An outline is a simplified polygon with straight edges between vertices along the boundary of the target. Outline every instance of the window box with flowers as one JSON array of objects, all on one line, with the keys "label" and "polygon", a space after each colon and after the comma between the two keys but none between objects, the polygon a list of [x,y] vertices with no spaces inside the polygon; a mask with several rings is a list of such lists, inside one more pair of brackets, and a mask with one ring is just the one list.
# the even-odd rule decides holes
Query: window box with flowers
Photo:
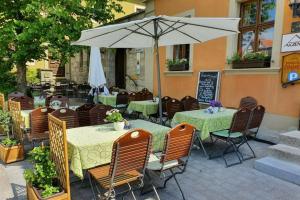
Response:
[{"label": "window box with flowers", "polygon": [[188,71],[189,69],[189,63],[187,59],[183,58],[184,59],[177,59],[171,60],[173,59],[167,59],[167,62],[166,62],[168,70],[171,71]]},{"label": "window box with flowers", "polygon": [[247,53],[243,56],[241,56],[238,54],[234,54],[231,58],[227,59],[228,64],[231,64],[233,70],[234,69],[238,69],[257,68],[270,68],[271,58],[267,53],[261,52],[256,52],[252,53]]}]

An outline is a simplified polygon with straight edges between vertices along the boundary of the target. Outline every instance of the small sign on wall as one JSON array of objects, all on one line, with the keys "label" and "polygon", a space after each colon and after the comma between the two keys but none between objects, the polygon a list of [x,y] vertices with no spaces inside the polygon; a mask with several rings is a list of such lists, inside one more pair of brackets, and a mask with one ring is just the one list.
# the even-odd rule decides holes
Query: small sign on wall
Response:
[{"label": "small sign on wall", "polygon": [[300,51],[300,33],[295,33],[291,34],[287,34],[282,36],[282,43],[281,52],[291,52]]},{"label": "small sign on wall", "polygon": [[283,84],[284,84],[288,82],[296,80],[300,78],[300,53],[292,53],[294,54],[290,54],[283,57],[282,71],[282,75],[281,80]]}]

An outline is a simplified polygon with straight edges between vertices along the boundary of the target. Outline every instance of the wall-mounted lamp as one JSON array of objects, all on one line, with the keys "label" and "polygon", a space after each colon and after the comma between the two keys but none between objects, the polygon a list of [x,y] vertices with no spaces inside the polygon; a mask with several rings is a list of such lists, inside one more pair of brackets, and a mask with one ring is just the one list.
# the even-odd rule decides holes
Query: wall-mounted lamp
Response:
[{"label": "wall-mounted lamp", "polygon": [[293,11],[293,17],[300,17],[300,0],[289,0],[290,2],[289,6],[290,6]]}]

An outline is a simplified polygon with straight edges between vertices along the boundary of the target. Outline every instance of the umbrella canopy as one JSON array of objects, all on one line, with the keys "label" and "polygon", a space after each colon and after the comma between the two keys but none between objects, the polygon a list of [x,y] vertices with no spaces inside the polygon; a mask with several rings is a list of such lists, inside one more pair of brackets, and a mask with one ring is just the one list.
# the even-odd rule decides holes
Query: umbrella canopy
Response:
[{"label": "umbrella canopy", "polygon": [[91,49],[90,54],[89,71],[88,82],[92,88],[97,88],[106,84],[106,79],[104,73],[102,64],[101,60],[101,56],[99,47],[92,46]]},{"label": "umbrella canopy", "polygon": [[74,45],[80,45],[113,48],[144,48],[155,47],[158,84],[159,108],[160,120],[162,124],[161,84],[160,83],[160,68],[158,47],[163,46],[183,44],[187,44],[200,43],[220,37],[232,35],[238,33],[239,18],[202,18],[196,17],[192,18],[163,16],[155,16],[146,18],[139,20],[113,25],[109,25],[97,28],[82,31],[81,37],[78,41],[71,43]]}]

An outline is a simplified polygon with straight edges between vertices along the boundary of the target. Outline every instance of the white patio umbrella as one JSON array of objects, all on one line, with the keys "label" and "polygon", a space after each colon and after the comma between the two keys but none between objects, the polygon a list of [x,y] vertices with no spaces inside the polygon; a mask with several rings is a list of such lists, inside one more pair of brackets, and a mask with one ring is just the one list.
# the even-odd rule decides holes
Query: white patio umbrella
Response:
[{"label": "white patio umbrella", "polygon": [[[100,51],[99,47],[92,46],[91,49],[90,54],[89,71],[88,82],[91,87],[92,87],[91,94],[94,88],[96,88],[96,93],[98,93],[98,88],[101,86],[105,87],[104,88],[104,90],[107,90],[106,86],[105,88],[106,80],[102,64]],[[105,92],[107,91],[103,91]]]},{"label": "white patio umbrella", "polygon": [[106,26],[82,31],[80,39],[72,44],[75,45],[80,45],[113,48],[145,48],[154,47],[156,55],[157,74],[158,82],[159,109],[160,121],[162,124],[162,110],[161,95],[160,72],[160,68],[158,47],[171,45],[186,44],[201,43],[213,39],[238,33],[238,28],[239,18],[202,18],[196,17],[192,18],[163,16],[152,16],[154,17],[145,18],[141,20],[132,21],[124,23]]}]

